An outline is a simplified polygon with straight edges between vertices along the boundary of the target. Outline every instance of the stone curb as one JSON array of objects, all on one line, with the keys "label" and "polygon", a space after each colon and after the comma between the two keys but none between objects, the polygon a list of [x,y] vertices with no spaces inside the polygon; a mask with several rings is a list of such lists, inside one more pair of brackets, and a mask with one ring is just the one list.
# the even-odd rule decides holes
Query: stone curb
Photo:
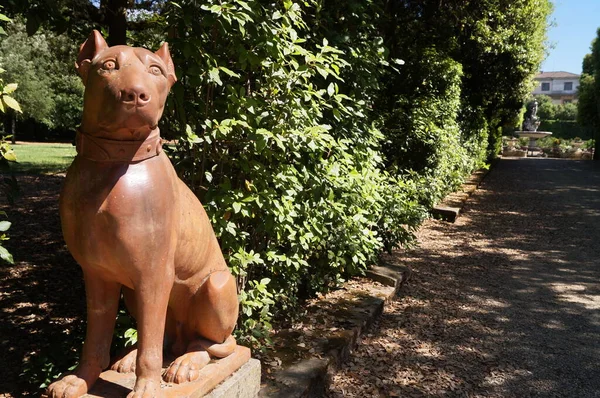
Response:
[{"label": "stone curb", "polygon": [[469,197],[478,189],[485,178],[500,159],[498,158],[492,161],[488,169],[480,169],[476,171],[462,184],[460,189],[447,195],[438,205],[434,206],[430,212],[433,218],[454,223],[459,216],[461,211]]},{"label": "stone curb", "polygon": [[381,314],[385,304],[396,296],[404,283],[410,278],[411,272],[408,268],[384,263],[373,267],[367,271],[367,277],[386,286],[381,293],[374,296],[363,296],[353,308],[349,310],[348,317],[351,321],[352,327],[319,337],[322,343],[319,349],[309,357],[284,367],[275,374],[272,380],[267,381],[262,387],[258,395],[259,397],[282,398],[313,397],[320,397],[324,396],[330,377],[349,356],[351,351],[357,344],[361,336]]}]

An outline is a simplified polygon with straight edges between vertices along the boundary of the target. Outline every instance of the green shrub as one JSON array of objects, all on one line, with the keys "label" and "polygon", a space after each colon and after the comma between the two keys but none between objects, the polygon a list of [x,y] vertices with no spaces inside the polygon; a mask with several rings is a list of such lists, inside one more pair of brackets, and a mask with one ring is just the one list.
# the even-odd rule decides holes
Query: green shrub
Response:
[{"label": "green shrub", "polygon": [[323,39],[308,41],[302,35],[309,31],[298,4],[285,0],[281,6],[239,1],[199,4],[189,1],[170,8],[167,19],[182,40],[171,40],[174,59],[182,85],[174,86],[174,101],[169,105],[177,117],[169,125],[188,126],[173,157],[182,176],[200,197],[210,217],[232,271],[237,276],[242,307],[239,336],[250,344],[266,336],[275,306],[280,313],[288,313],[301,298],[336,285],[349,276],[362,273],[383,248],[410,242],[413,230],[421,221],[426,211],[413,199],[417,189],[381,171],[380,143],[384,136],[367,120],[367,103],[352,96],[352,87],[342,91],[342,73],[350,66],[342,52]]},{"label": "green shrub", "polygon": [[[419,200],[424,206],[431,207],[447,193],[462,183],[464,176],[475,168],[482,165],[485,149],[486,134],[485,121],[477,111],[464,107],[461,116],[461,84],[462,68],[458,63],[432,49],[427,49],[414,56],[421,61],[412,63],[410,58],[402,70],[402,76],[408,77],[405,83],[406,93],[399,97],[394,110],[388,115],[384,132],[388,140],[384,150],[389,167],[408,172],[409,178],[416,178],[422,185],[419,191]],[[459,114],[462,118],[459,124]]]},{"label": "green shrub", "polygon": [[542,121],[537,131],[545,131],[552,132],[552,137],[563,139],[571,139],[578,137],[584,140],[592,139],[594,131],[592,127],[584,127],[574,121],[569,121],[550,120],[546,121]]},{"label": "green shrub", "polygon": [[577,105],[570,103],[559,105],[556,115],[556,119],[562,121],[575,121],[577,117]]},{"label": "green shrub", "polygon": [[[22,112],[20,105],[12,96],[19,84],[14,83],[5,83],[3,78],[0,76],[0,116],[4,116],[5,112],[13,112],[18,113]],[[10,170],[10,163],[16,161],[15,152],[3,136],[0,140],[0,170],[6,172]],[[1,243],[9,239],[7,232],[11,226],[11,222],[3,219],[0,223],[0,259],[12,264],[14,261],[12,255]],[[12,176],[4,176],[0,185],[0,187],[10,204],[13,204],[13,198],[18,191],[18,187],[16,179]],[[0,21],[10,21],[5,15],[0,13]],[[5,35],[4,30],[0,25],[0,36]],[[3,210],[0,215],[7,218],[7,215]],[[6,71],[0,67],[0,75],[1,75]]]},{"label": "green shrub", "polygon": [[529,98],[528,103],[534,99],[538,102],[538,110],[537,115],[541,121],[550,120],[555,120],[558,109],[558,106],[552,102],[552,98],[546,95],[539,95],[534,98]]}]

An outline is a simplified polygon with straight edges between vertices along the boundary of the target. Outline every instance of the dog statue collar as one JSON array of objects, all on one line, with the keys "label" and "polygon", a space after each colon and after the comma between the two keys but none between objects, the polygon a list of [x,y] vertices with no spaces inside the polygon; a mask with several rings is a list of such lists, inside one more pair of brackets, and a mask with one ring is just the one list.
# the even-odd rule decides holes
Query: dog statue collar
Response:
[{"label": "dog statue collar", "polygon": [[76,138],[76,147],[78,155],[89,160],[100,162],[121,162],[130,163],[139,162],[159,155],[162,151],[162,140],[160,136],[160,131],[156,127],[144,141],[125,141],[113,140],[91,136],[83,133],[78,130]]}]

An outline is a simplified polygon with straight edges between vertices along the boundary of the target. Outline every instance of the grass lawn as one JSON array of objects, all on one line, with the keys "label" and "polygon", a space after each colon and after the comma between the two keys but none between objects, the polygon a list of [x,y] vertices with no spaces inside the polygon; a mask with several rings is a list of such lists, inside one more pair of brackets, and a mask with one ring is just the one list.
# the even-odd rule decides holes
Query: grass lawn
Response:
[{"label": "grass lawn", "polygon": [[11,163],[11,169],[16,173],[41,174],[51,174],[65,172],[76,154],[76,149],[72,144],[54,143],[18,143],[12,146],[16,154],[17,159],[17,163]]}]

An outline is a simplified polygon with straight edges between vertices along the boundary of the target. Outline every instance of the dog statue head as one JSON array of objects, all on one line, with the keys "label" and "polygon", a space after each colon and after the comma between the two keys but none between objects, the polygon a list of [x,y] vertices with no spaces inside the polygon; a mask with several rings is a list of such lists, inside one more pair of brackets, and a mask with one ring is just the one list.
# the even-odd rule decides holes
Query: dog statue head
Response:
[{"label": "dog statue head", "polygon": [[82,45],[75,65],[85,87],[83,119],[80,129],[83,134],[118,140],[142,139],[155,129],[162,115],[166,99],[171,86],[177,81],[167,43],[164,43],[156,53],[143,48],[118,45],[110,48],[100,33],[94,30]]}]

